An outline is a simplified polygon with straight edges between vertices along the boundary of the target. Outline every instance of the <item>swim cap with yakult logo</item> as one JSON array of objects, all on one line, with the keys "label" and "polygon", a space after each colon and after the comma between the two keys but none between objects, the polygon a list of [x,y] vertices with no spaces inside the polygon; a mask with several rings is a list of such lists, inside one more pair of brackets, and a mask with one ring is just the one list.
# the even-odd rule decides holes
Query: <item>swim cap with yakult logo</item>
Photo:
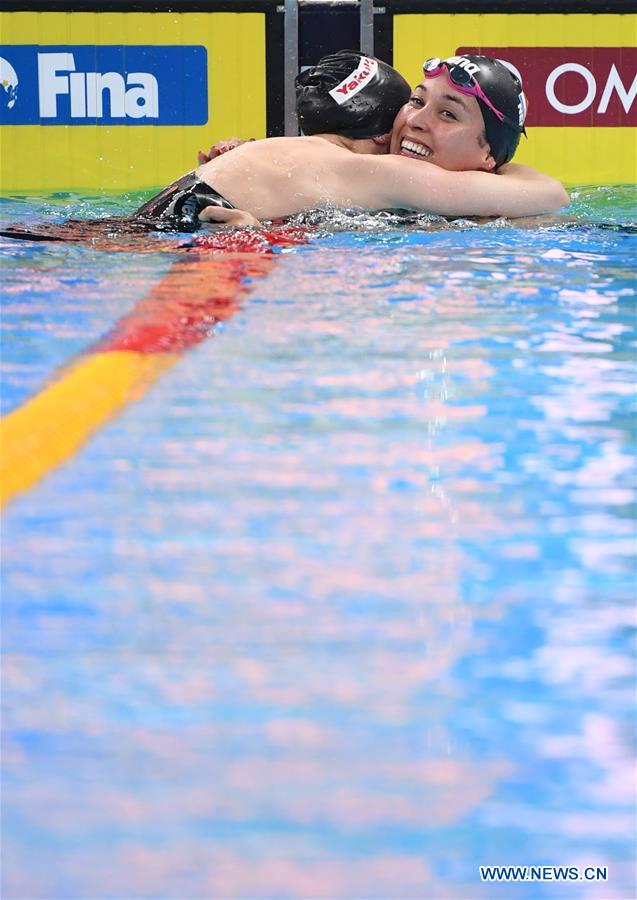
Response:
[{"label": "swim cap with yakult logo", "polygon": [[299,74],[295,80],[297,113],[300,127],[304,134],[331,133],[359,139],[374,137],[388,133],[400,108],[407,102],[411,92],[408,83],[395,69],[378,59],[366,56],[358,51],[343,50],[322,58],[317,65]]},{"label": "swim cap with yakult logo", "polygon": [[527,104],[520,79],[502,62],[491,57],[467,54],[462,56],[453,56],[444,60],[436,59],[427,60],[423,66],[425,77],[434,77],[445,70],[453,87],[476,97],[483,117],[486,137],[497,166],[504,164],[514,157],[522,132],[526,135],[524,127]]}]

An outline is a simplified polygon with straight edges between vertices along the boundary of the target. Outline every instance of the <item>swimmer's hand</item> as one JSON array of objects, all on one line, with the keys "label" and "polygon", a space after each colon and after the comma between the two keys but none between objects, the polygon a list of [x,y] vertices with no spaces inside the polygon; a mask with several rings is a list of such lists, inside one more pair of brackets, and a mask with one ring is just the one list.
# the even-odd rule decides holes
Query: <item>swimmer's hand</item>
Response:
[{"label": "swimmer's hand", "polygon": [[250,226],[255,227],[261,227],[261,222],[249,213],[245,211],[236,209],[228,209],[224,207],[212,206],[208,206],[199,213],[199,220],[202,222],[213,222],[227,226],[242,227]]},{"label": "swimmer's hand", "polygon": [[[232,137],[226,140],[218,142],[210,147],[208,153],[198,150],[198,164],[202,165],[220,156],[227,152],[236,148],[244,143],[249,142],[237,137]],[[253,141],[256,139],[252,138],[248,141]]]}]

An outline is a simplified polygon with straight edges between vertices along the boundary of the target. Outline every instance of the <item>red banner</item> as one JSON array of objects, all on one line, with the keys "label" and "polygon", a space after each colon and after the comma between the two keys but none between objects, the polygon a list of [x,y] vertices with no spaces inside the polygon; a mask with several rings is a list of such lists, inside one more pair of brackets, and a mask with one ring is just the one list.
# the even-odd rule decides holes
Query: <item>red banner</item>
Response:
[{"label": "red banner", "polygon": [[618,127],[637,126],[637,48],[615,47],[576,48],[550,47],[461,47],[456,50],[457,55],[479,53],[495,57],[510,65],[521,76],[529,107],[526,122],[527,126],[571,126]]}]

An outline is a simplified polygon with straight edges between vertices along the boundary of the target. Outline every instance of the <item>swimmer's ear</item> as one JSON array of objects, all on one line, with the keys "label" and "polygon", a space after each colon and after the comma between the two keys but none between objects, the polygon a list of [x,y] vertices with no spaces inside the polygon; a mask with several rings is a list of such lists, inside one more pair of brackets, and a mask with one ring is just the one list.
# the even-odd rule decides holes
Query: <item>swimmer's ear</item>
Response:
[{"label": "swimmer's ear", "polygon": [[389,145],[391,138],[391,132],[383,135],[375,136],[372,139],[374,143],[381,146],[385,146]]},{"label": "swimmer's ear", "polygon": [[491,172],[495,172],[497,165],[495,159],[489,154],[486,158],[484,164],[480,167],[484,171]]}]

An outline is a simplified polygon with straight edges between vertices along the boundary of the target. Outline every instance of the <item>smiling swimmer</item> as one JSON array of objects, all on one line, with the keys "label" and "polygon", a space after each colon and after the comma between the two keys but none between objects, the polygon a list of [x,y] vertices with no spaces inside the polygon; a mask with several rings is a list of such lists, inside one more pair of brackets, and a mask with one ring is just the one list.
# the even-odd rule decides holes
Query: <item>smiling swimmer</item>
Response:
[{"label": "smiling swimmer", "polygon": [[527,103],[520,80],[510,69],[497,59],[478,55],[453,56],[444,60],[429,58],[423,65],[424,79],[431,79],[444,74],[453,88],[462,93],[476,98],[484,121],[486,141],[489,145],[496,168],[511,160],[516,152],[521,134],[527,135],[524,126],[527,109]]}]

